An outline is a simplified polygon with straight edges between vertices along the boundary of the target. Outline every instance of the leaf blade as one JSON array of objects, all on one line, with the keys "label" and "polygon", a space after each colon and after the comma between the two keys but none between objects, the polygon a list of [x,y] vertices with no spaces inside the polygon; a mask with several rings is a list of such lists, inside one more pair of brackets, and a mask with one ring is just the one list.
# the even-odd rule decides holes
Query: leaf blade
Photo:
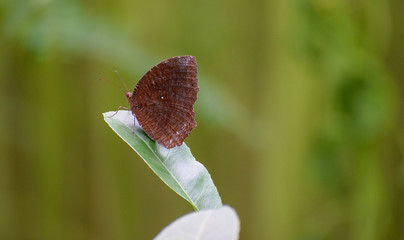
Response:
[{"label": "leaf blade", "polygon": [[166,240],[170,239],[185,240],[220,240],[224,239],[229,240],[235,240],[239,239],[240,221],[234,209],[228,206],[225,206],[218,209],[213,209],[190,213],[183,216],[177,219],[164,228],[153,240]]},{"label": "leaf blade", "polygon": [[162,146],[157,144],[146,135],[138,124],[135,120],[131,112],[122,110],[117,112],[107,112],[103,114],[104,119],[113,130],[134,150],[138,153],[138,154],[159,178],[174,191],[190,203],[197,210],[217,208],[222,207],[222,202],[215,186],[206,168],[193,157],[190,150],[185,144],[171,149],[167,149]]}]

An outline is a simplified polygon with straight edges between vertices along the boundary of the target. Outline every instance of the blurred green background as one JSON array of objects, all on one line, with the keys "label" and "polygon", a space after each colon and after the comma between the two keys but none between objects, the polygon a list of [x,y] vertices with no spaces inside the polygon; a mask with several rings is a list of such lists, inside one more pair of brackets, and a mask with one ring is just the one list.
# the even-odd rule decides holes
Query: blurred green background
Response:
[{"label": "blurred green background", "polygon": [[97,240],[150,239],[173,220],[192,210],[191,206],[163,184],[144,163],[104,122],[101,113],[128,105],[123,93],[125,89],[113,71],[118,70],[131,89],[146,71],[159,62],[169,57],[188,54],[196,56],[199,67],[200,90],[196,107],[198,126],[186,140],[197,160],[204,164],[209,171],[224,202],[235,208],[241,219],[241,239],[313,240],[352,239],[358,240],[387,239],[404,239],[404,126],[403,122],[404,34],[404,2],[399,0],[348,1],[310,0],[237,0],[229,1],[217,0],[195,1],[189,0],[103,1],[1,0],[0,5],[0,154],[0,239],[20,240],[91,239]]}]

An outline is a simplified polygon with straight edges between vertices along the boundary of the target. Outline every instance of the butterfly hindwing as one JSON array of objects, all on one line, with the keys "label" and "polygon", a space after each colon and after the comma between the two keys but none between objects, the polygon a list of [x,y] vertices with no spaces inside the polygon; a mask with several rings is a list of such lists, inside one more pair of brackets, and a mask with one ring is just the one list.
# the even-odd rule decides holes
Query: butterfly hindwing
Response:
[{"label": "butterfly hindwing", "polygon": [[197,75],[197,66],[195,57],[191,56],[181,56],[168,59],[160,63],[154,67],[144,75],[137,85],[133,93],[133,110],[139,123],[150,138],[167,148],[171,148],[182,144],[184,140],[197,125],[193,106],[197,98],[197,94],[199,90]]}]

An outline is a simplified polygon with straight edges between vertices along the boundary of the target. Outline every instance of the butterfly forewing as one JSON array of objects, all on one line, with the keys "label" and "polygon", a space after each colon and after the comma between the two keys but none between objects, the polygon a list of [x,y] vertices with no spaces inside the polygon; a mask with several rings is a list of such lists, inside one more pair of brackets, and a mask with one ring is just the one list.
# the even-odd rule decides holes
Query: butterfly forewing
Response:
[{"label": "butterfly forewing", "polygon": [[197,75],[197,66],[195,57],[191,56],[181,56],[168,59],[160,63],[147,72],[139,82],[136,87],[133,94],[134,112],[139,123],[150,138],[167,148],[171,148],[182,144],[184,140],[197,125],[193,106],[197,98],[197,94],[199,90]]}]

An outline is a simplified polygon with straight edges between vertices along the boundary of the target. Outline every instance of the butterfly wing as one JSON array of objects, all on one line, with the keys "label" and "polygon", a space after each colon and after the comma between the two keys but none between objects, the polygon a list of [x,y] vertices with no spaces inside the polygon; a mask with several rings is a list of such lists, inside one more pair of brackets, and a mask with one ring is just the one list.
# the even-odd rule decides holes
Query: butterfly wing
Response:
[{"label": "butterfly wing", "polygon": [[184,140],[197,125],[195,118],[195,113],[193,107],[196,100],[199,89],[197,75],[197,65],[195,57],[191,56],[179,56],[165,60],[154,67],[144,75],[137,85],[133,93],[134,107],[134,112],[139,123],[150,138],[167,148],[171,148],[182,144]]}]

